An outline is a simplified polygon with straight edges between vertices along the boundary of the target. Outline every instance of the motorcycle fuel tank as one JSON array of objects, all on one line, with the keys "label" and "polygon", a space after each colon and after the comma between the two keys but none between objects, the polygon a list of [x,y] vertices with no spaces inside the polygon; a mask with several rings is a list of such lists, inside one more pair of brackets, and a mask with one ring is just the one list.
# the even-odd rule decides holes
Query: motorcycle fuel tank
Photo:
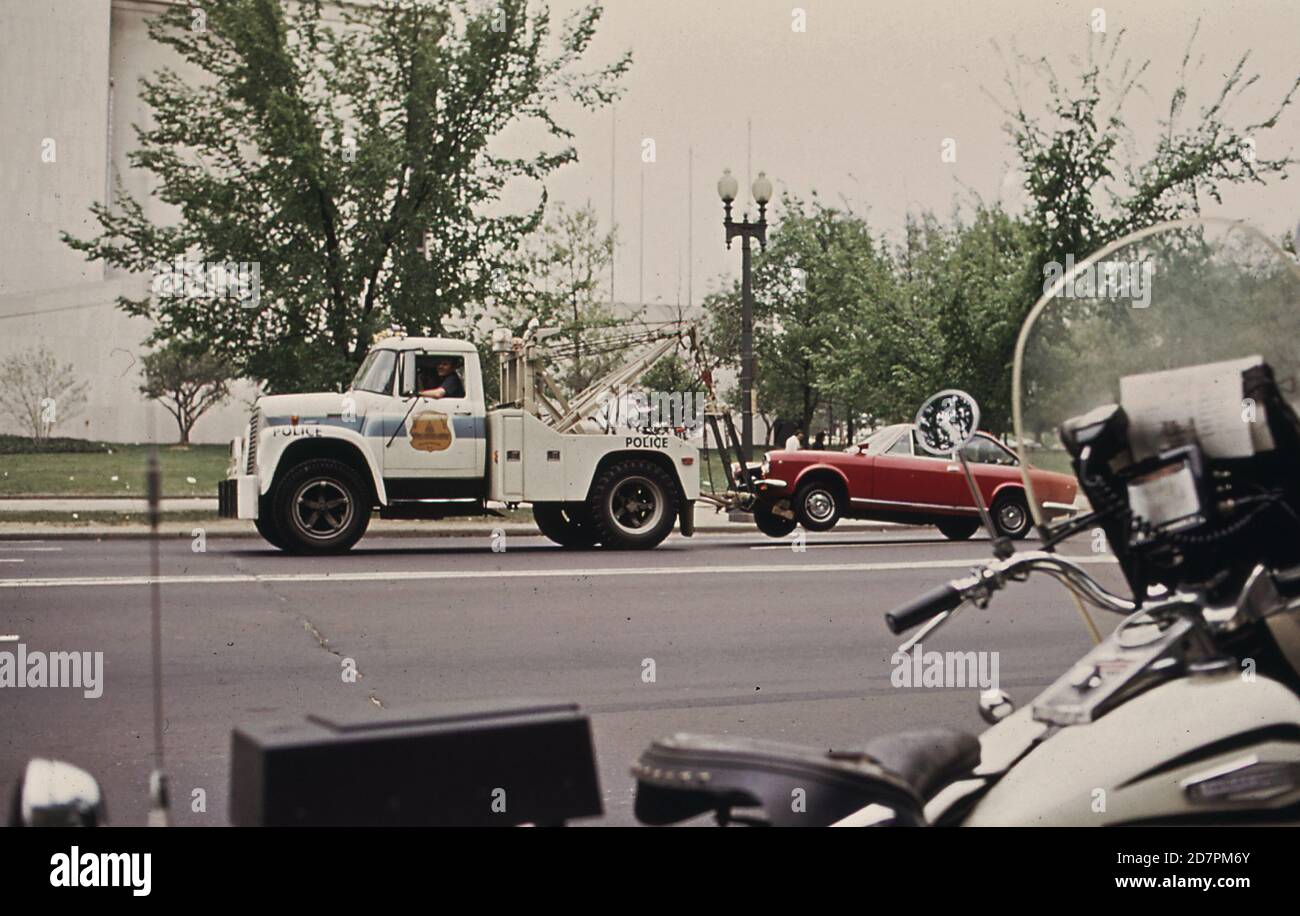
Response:
[{"label": "motorcycle fuel tank", "polygon": [[[1233,668],[1224,673],[1180,678],[1151,689],[1092,722],[1060,728],[1014,765],[974,806],[961,823],[965,826],[1102,826],[1176,819],[1186,821],[1231,819],[1235,813],[1285,809],[1300,802],[1300,700],[1283,685],[1264,677],[1245,678]],[[997,756],[1000,725],[984,735],[986,757]]]}]

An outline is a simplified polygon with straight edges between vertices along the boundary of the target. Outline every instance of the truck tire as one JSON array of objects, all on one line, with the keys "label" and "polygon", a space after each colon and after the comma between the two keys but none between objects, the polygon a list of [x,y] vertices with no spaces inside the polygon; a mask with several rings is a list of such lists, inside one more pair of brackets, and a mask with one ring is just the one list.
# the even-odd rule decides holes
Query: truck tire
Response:
[{"label": "truck tire", "polygon": [[273,501],[267,497],[260,497],[259,502],[259,511],[258,518],[254,520],[255,528],[267,543],[280,550],[286,550],[285,542],[275,523]]},{"label": "truck tire", "polygon": [[952,517],[936,522],[936,527],[947,539],[958,541],[966,540],[973,536],[981,527],[981,520],[961,517]]},{"label": "truck tire", "polygon": [[756,525],[761,532],[770,537],[777,538],[785,537],[794,531],[798,524],[796,520],[779,516],[767,509],[760,506],[755,509],[753,514]]},{"label": "truck tire", "polygon": [[542,534],[562,547],[571,548],[592,547],[598,541],[598,534],[591,520],[585,504],[547,503],[535,503],[532,508],[534,519]]},{"label": "truck tire", "polygon": [[675,480],[655,462],[632,459],[613,464],[600,473],[591,488],[588,504],[601,544],[612,549],[650,549],[662,542],[671,531],[678,514],[678,498]]},{"label": "truck tire", "polygon": [[289,469],[276,487],[273,502],[273,524],[283,542],[283,549],[291,553],[308,554],[334,554],[346,552],[362,537],[369,523],[372,507],[367,488],[352,468],[341,462],[330,459],[312,459]]}]

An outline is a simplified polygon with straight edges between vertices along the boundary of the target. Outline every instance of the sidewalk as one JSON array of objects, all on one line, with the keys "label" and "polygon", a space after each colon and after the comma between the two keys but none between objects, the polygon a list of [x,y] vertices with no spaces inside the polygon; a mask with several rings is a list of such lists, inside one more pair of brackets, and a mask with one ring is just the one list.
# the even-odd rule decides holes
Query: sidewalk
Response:
[{"label": "sidewalk", "polygon": [[[35,537],[52,539],[69,538],[136,538],[148,536],[150,529],[144,516],[148,506],[144,499],[116,498],[52,498],[48,499],[0,499],[0,539]],[[386,520],[375,517],[368,528],[370,534],[402,537],[489,536],[498,528],[508,535],[533,536],[540,534],[531,520],[480,518],[457,518],[441,520]],[[195,529],[200,527],[209,537],[259,537],[251,521],[217,518],[217,500],[206,498],[163,499],[160,532],[167,537],[192,537]],[[694,512],[697,533],[757,534],[757,529],[746,513],[716,513],[711,505],[697,505]],[[835,530],[887,530],[902,527],[891,523],[843,520]],[[6,513],[67,513],[67,521],[5,520]],[[141,520],[117,524],[96,523],[93,514],[98,512],[139,514]],[[168,513],[213,513],[211,518],[168,519]],[[91,514],[90,518],[79,519],[74,516]]]}]

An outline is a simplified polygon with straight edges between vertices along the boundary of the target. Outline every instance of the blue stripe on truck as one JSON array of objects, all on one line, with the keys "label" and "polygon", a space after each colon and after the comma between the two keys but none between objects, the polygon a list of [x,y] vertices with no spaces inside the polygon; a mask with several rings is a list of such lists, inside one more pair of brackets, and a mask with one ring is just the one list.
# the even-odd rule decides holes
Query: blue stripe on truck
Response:
[{"label": "blue stripe on truck", "polygon": [[[364,420],[345,420],[341,417],[300,417],[298,426],[318,425],[338,427],[358,431],[364,436],[388,439],[396,432],[396,438],[406,438],[404,416],[395,415],[382,417],[367,416]],[[452,416],[452,434],[459,438],[486,439],[486,416]],[[292,426],[288,417],[268,417],[264,419],[268,426]]]}]

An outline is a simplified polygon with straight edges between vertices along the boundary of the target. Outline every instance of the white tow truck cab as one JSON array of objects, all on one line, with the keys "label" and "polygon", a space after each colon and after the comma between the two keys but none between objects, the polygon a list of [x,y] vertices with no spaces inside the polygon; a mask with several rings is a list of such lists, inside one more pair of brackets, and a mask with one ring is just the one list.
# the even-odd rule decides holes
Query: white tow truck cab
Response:
[{"label": "white tow truck cab", "polygon": [[652,335],[655,345],[567,402],[546,373],[543,340],[549,332],[533,329],[521,339],[501,329],[493,334],[493,349],[500,356],[501,403],[488,410],[478,350],[470,342],[444,338],[389,337],[374,343],[346,392],[263,396],[254,403],[246,435],[232,441],[228,477],[218,485],[221,516],[252,520],[267,542],[294,553],[338,553],[350,549],[363,534],[376,507],[383,518],[427,519],[492,513],[487,503],[530,504],[540,530],[565,547],[652,548],[663,540],[679,518],[683,535],[693,535],[693,505],[699,494],[699,450],[669,430],[606,429],[597,418],[611,391],[640,377],[656,360],[677,345],[682,329]]}]

